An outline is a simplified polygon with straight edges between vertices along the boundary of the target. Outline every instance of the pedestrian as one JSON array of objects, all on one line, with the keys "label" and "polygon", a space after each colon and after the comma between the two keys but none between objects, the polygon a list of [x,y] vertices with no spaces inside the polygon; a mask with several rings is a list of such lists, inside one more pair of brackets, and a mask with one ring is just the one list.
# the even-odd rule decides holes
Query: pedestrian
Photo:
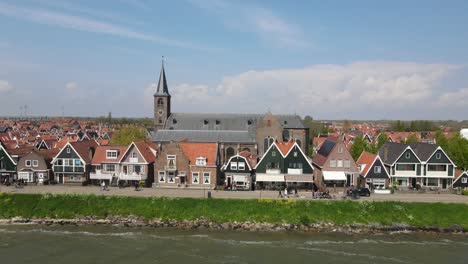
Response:
[{"label": "pedestrian", "polygon": [[102,181],[101,186],[101,191],[105,191],[106,187],[105,181]]},{"label": "pedestrian", "polygon": [[298,197],[298,191],[296,187],[294,190],[295,197]]},{"label": "pedestrian", "polygon": [[139,186],[138,181],[135,181],[134,183],[135,191],[139,191]]},{"label": "pedestrian", "polygon": [[288,191],[287,187],[285,187],[284,194],[285,198],[288,198]]}]

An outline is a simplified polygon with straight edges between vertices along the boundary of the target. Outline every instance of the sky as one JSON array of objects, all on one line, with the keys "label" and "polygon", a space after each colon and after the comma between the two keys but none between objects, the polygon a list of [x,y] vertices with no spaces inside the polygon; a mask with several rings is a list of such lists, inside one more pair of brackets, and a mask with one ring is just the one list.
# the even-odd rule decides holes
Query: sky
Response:
[{"label": "sky", "polygon": [[266,113],[310,115],[315,119],[430,119],[468,120],[468,14],[468,1],[398,1],[340,1],[298,1],[266,0],[262,1],[194,0],[0,0],[0,116],[61,116],[106,116],[110,111],[114,117],[153,117],[153,98],[163,58],[174,112]]}]

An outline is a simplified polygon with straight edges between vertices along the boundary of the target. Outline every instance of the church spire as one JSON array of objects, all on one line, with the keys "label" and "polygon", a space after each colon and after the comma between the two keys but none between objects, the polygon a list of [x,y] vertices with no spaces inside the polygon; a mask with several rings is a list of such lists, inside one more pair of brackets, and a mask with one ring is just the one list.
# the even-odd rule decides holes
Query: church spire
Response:
[{"label": "church spire", "polygon": [[161,70],[158,84],[156,92],[154,95],[157,96],[170,96],[168,89],[167,83],[164,66],[164,57],[163,55],[162,62],[162,66]]}]

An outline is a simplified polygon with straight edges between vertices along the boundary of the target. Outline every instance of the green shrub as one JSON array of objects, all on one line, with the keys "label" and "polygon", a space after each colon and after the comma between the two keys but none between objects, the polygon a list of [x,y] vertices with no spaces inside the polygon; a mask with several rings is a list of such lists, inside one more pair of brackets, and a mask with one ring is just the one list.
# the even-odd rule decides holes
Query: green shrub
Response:
[{"label": "green shrub", "polygon": [[468,195],[468,190],[463,190],[462,193],[462,195]]}]

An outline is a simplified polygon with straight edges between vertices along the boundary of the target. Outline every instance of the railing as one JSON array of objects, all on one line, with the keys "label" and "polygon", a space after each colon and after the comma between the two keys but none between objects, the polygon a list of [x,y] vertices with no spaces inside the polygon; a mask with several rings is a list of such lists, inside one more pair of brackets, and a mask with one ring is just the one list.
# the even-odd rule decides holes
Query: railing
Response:
[{"label": "railing", "polygon": [[279,169],[266,169],[266,174],[281,174],[281,170]]},{"label": "railing", "polygon": [[296,168],[288,168],[288,174],[296,175],[300,175],[303,174],[303,169],[301,168],[302,169]]},{"label": "railing", "polygon": [[138,162],[138,158],[131,158],[128,160],[132,163],[137,163]]},{"label": "railing", "polygon": [[125,174],[121,173],[118,178],[120,179],[118,180],[133,180],[140,181],[148,179],[146,174],[139,174],[135,173],[129,174]]},{"label": "railing", "polygon": [[78,167],[66,166],[54,165],[53,167],[53,171],[56,172],[84,172],[84,167]]},{"label": "railing", "polygon": [[113,174],[105,174],[98,172],[94,173],[90,173],[90,179],[93,180],[112,180]]},{"label": "railing", "polygon": [[406,176],[417,176],[416,170],[412,171],[400,170],[395,170],[395,174],[394,175],[395,177]]},{"label": "railing", "polygon": [[448,177],[448,172],[446,171],[426,171],[426,176],[435,176]]}]

